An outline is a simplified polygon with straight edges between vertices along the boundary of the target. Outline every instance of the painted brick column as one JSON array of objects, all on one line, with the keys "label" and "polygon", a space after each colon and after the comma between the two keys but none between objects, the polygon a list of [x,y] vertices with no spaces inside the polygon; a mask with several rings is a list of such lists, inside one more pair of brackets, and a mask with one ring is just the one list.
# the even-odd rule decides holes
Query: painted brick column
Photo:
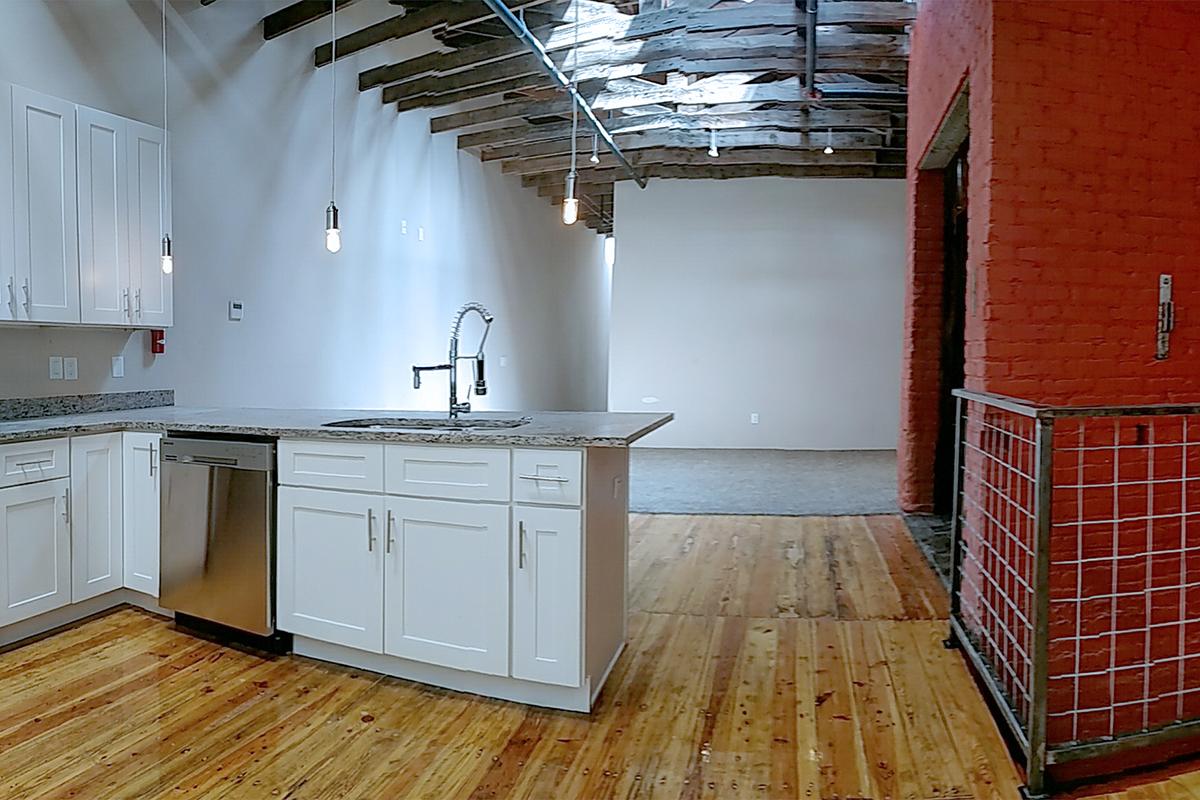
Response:
[{"label": "painted brick column", "polygon": [[934,463],[938,432],[940,396],[940,359],[944,260],[943,237],[943,172],[915,170],[910,176],[908,199],[909,234],[908,248],[908,270],[905,305],[900,408],[901,431],[898,443],[899,503],[904,510],[912,512],[932,510],[934,491]]}]

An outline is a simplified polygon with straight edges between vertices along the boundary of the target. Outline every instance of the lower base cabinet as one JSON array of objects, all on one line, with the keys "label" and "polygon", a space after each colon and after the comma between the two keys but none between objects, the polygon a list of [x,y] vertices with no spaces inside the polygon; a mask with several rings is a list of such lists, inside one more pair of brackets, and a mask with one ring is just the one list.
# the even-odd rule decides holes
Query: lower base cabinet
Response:
[{"label": "lower base cabinet", "polygon": [[161,506],[160,433],[126,432],[123,436],[123,566],[125,587],[153,597],[159,597]]},{"label": "lower base cabinet", "polygon": [[385,503],[382,497],[353,493],[281,486],[278,491],[277,518],[277,628],[319,640],[378,653],[383,651],[383,547],[378,530]]},{"label": "lower base cabinet", "polygon": [[407,498],[387,498],[387,508],[384,586],[384,653],[437,665],[495,675],[508,675],[509,507],[504,505]]},{"label": "lower base cabinet", "polygon": [[47,481],[16,486],[0,490],[0,551],[4,556],[0,569],[0,627],[71,604],[71,552],[68,499],[70,478],[61,478]]},{"label": "lower base cabinet", "polygon": [[72,581],[72,602],[80,602],[120,588],[124,585],[123,553],[124,533],[123,505],[122,434],[118,432],[71,438],[70,442],[71,464],[70,522]]},{"label": "lower base cabinet", "polygon": [[517,506],[514,510],[515,537],[512,560],[512,676],[521,679],[573,687],[580,685],[582,680],[582,559],[582,535],[581,512],[575,509]]}]

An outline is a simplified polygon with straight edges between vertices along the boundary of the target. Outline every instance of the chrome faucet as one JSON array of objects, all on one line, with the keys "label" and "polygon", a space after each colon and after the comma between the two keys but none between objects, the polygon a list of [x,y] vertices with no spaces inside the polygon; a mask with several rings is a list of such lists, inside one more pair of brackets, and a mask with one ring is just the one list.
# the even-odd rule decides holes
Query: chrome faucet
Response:
[{"label": "chrome faucet", "polygon": [[[480,396],[486,395],[487,389],[485,374],[484,346],[494,317],[481,303],[469,302],[460,308],[451,326],[448,363],[430,366],[413,366],[413,389],[421,389],[422,372],[449,370],[449,416],[454,419],[460,413],[469,413],[472,407],[468,401],[458,402],[457,371],[457,363],[461,360],[472,360],[474,364],[474,393]],[[459,347],[461,326],[465,316],[472,311],[478,313],[485,324],[484,332],[475,355],[459,356]]]}]

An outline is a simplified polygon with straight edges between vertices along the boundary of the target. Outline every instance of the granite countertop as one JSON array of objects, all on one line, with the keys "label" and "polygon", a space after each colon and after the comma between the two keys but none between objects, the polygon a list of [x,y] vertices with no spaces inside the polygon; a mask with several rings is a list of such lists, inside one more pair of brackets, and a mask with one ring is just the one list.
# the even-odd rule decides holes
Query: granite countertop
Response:
[{"label": "granite countertop", "polygon": [[448,444],[551,447],[625,447],[672,420],[674,414],[589,412],[475,412],[462,418],[531,418],[529,423],[517,428],[445,431],[427,430],[389,430],[326,428],[321,425],[332,421],[376,417],[445,418],[439,412],[237,408],[196,408],[167,406],[129,410],[51,416],[0,423],[0,443],[122,430],[225,434],[239,436]]}]

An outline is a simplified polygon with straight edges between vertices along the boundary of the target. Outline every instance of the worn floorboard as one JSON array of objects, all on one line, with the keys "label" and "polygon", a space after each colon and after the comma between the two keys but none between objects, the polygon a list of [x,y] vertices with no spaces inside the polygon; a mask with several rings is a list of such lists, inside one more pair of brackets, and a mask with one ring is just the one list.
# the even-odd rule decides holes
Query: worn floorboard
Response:
[{"label": "worn floorboard", "polygon": [[[0,798],[280,798],[288,799],[499,798],[682,800],[755,798],[825,800],[1015,800],[1019,778],[957,653],[943,650],[946,595],[895,517],[707,517],[632,516],[630,640],[592,716],[554,712],[444,691],[296,657],[265,659],[188,637],[156,617],[128,608],[0,655]],[[1195,779],[1184,774],[1148,791],[1113,797],[1198,797]]]}]

